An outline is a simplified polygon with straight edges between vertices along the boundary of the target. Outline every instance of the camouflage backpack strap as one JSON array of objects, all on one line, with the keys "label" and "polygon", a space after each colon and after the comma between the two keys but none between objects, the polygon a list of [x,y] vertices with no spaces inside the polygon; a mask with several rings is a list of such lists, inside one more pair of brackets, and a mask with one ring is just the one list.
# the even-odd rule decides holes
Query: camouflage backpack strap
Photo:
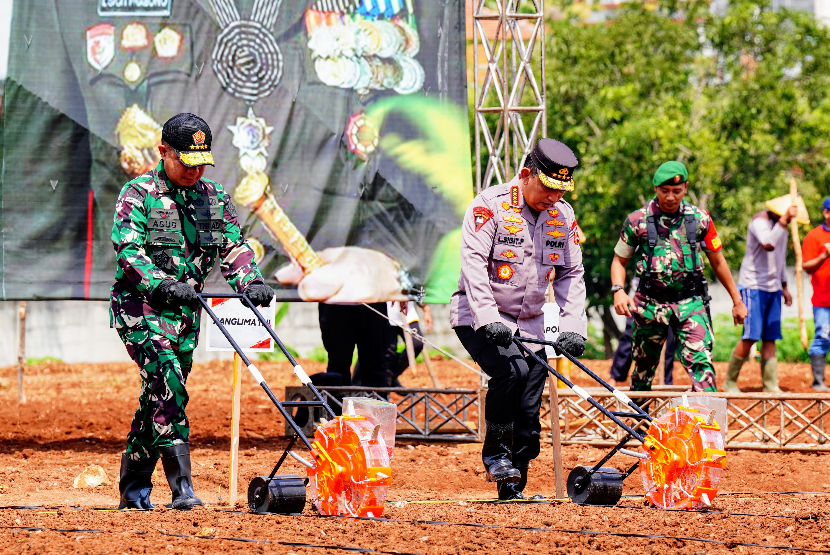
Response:
[{"label": "camouflage backpack strap", "polygon": [[[647,231],[647,260],[644,280],[647,285],[651,278],[653,257],[658,239],[658,234],[655,215],[650,214],[646,217]],[[647,205],[648,208],[651,205]]]},{"label": "camouflage backpack strap", "polygon": [[686,233],[686,239],[690,246],[692,261],[692,276],[696,279],[698,274],[697,261],[697,249],[698,243],[696,238],[699,221],[696,217],[693,208],[687,207],[684,213],[684,221]]}]

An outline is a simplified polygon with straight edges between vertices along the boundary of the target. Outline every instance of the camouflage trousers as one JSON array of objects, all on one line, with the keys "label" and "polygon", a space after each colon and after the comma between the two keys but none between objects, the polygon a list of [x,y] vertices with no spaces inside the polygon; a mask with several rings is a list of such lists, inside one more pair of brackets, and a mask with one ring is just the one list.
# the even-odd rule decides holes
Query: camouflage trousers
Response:
[{"label": "camouflage trousers", "polygon": [[121,329],[119,334],[130,356],[139,367],[142,380],[138,409],[134,415],[127,441],[126,453],[132,460],[157,459],[159,448],[187,442],[189,433],[189,424],[185,411],[189,398],[185,387],[186,381],[192,367],[193,351],[178,351],[177,346],[167,338],[146,329]]},{"label": "camouflage trousers", "polygon": [[717,391],[716,378],[712,361],[713,335],[703,302],[700,297],[692,297],[675,304],[654,302],[638,293],[635,297],[636,308],[633,312],[632,341],[633,358],[636,364],[631,380],[631,390],[640,391],[650,391],[653,378],[657,369],[662,348],[666,340],[669,326],[674,331],[677,342],[677,354],[691,378],[694,391]]}]

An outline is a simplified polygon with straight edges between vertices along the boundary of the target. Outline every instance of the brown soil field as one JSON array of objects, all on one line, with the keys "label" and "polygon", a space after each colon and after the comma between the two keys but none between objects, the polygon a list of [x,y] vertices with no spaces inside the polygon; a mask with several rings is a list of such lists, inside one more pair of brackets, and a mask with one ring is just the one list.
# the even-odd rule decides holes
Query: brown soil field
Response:
[{"label": "brown soil field", "polygon": [[[830,454],[787,452],[729,451],[727,469],[712,510],[690,512],[652,510],[643,502],[641,480],[636,473],[626,480],[623,500],[615,507],[582,507],[554,498],[552,455],[549,445],[532,465],[527,492],[546,495],[545,503],[492,503],[495,488],[484,480],[479,444],[398,442],[392,463],[393,483],[382,520],[319,518],[308,504],[302,516],[252,515],[244,502],[248,481],[270,471],[286,444],[282,418],[247,373],[243,379],[239,500],[234,508],[227,505],[231,362],[196,364],[188,384],[195,489],[208,505],[186,513],[163,509],[170,492],[159,464],[152,499],[160,506],[152,512],[115,511],[120,456],[137,399],[140,378],[134,364],[121,363],[89,365],[48,362],[27,368],[24,384],[27,403],[17,402],[16,367],[0,369],[0,553],[193,553],[197,552],[302,553],[582,553],[768,553],[780,551],[830,552]],[[478,377],[452,361],[434,360],[438,375],[445,387],[475,387]],[[797,392],[810,392],[808,365],[780,364],[781,388]],[[287,363],[263,362],[257,364],[278,397],[286,385],[298,385]],[[562,451],[566,472],[576,465],[596,463],[607,451],[583,446],[566,446]],[[73,489],[73,480],[87,465],[102,465],[113,484],[92,489]],[[746,391],[760,391],[760,373],[756,365],[747,364],[739,384]],[[401,381],[410,386],[432,385],[422,364],[416,377],[407,373]],[[607,377],[609,361],[589,361],[585,364]],[[301,465],[289,458],[283,472],[303,474]],[[631,459],[618,454],[609,464],[623,470]],[[302,361],[309,374],[323,369],[322,363]],[[689,383],[678,363],[674,382]],[[590,385],[590,381],[571,373],[578,385]],[[716,364],[721,384],[725,364]]]}]

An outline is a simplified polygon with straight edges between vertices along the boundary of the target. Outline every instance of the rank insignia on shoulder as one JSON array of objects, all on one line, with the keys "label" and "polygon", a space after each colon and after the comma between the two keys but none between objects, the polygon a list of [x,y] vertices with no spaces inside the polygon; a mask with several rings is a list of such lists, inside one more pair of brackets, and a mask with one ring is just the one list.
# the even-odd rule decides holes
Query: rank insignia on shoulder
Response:
[{"label": "rank insignia on shoulder", "polygon": [[509,264],[503,264],[497,267],[497,274],[500,279],[505,280],[509,280],[513,275],[514,271]]},{"label": "rank insignia on shoulder", "polygon": [[510,250],[507,250],[503,252],[502,255],[503,256],[509,259],[518,256]]},{"label": "rank insignia on shoulder", "polygon": [[492,211],[485,207],[477,206],[473,208],[474,219],[475,225],[475,231],[478,232],[494,215]]},{"label": "rank insignia on shoulder", "polygon": [[511,202],[512,206],[516,207],[519,206],[519,193],[520,193],[518,185],[513,185],[510,192],[511,196]]},{"label": "rank insignia on shoulder", "polygon": [[566,234],[561,232],[557,229],[552,230],[545,233],[555,238],[564,237],[566,236]]},{"label": "rank insignia on shoulder", "polygon": [[564,226],[565,222],[559,220],[554,218],[555,219],[545,221],[548,225],[559,226]]},{"label": "rank insignia on shoulder", "polygon": [[98,15],[106,17],[117,16],[143,16],[166,17],[171,15],[172,0],[98,0]]},{"label": "rank insignia on shoulder", "polygon": [[514,235],[519,232],[523,230],[523,228],[510,224],[503,227],[511,234]]},{"label": "rank insignia on shoulder", "polygon": [[509,215],[507,216],[502,216],[502,219],[505,221],[520,224],[524,223],[524,221],[521,217]]},{"label": "rank insignia on shoulder", "polygon": [[89,64],[95,69],[100,72],[112,62],[115,52],[115,26],[108,23],[102,23],[89,28],[86,32],[86,39],[87,59]]},{"label": "rank insignia on shoulder", "polygon": [[556,253],[552,253],[548,255],[550,256],[551,262],[555,262],[560,258],[561,254]]}]

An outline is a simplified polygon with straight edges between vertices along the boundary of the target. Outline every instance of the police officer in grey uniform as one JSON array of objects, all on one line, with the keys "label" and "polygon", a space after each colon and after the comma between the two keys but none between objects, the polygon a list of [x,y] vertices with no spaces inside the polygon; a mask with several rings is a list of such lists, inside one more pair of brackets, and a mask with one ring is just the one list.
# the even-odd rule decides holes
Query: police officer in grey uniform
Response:
[{"label": "police officer in grey uniform", "polygon": [[[587,335],[584,274],[574,209],[561,197],[574,187],[572,175],[579,162],[569,147],[554,139],[541,139],[528,157],[520,173],[508,183],[492,187],[479,194],[466,211],[462,228],[461,271],[458,288],[451,300],[451,324],[464,347],[490,378],[485,404],[486,435],[482,455],[488,481],[496,482],[500,500],[523,499],[529,463],[540,454],[540,427],[539,414],[547,370],[530,356],[524,357],[512,340],[513,334],[544,340],[543,307],[547,285],[551,282],[560,313],[560,333],[556,347],[574,356],[582,356]],[[544,348],[536,353],[545,359]]]}]

